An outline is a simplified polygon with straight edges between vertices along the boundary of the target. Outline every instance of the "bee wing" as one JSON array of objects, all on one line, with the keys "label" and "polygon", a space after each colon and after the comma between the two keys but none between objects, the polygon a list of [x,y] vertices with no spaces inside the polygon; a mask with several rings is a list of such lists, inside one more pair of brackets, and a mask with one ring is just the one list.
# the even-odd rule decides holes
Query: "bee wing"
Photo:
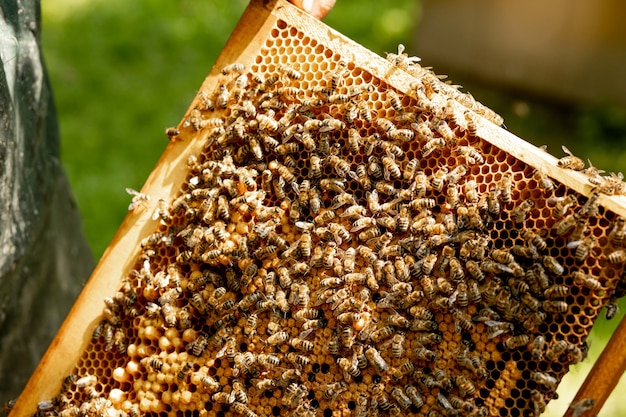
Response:
[{"label": "bee wing", "polygon": [[573,156],[572,152],[564,145],[562,145],[562,150],[568,155]]},{"label": "bee wing", "polygon": [[576,241],[568,242],[567,244],[567,248],[572,249],[574,249],[581,245],[583,242],[583,240],[578,240]]},{"label": "bee wing", "polygon": [[139,196],[140,194],[139,192],[131,188],[127,187],[126,186],[125,191],[130,195],[135,196]]}]

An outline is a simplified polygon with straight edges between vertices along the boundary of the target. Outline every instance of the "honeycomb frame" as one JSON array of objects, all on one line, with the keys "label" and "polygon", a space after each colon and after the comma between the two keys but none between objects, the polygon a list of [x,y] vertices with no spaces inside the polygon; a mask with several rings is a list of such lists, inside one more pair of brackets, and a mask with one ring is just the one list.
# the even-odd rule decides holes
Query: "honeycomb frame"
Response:
[{"label": "honeycomb frame", "polygon": [[[371,406],[374,397],[379,404],[375,409],[386,415],[401,411],[415,415],[442,415],[446,412],[450,413],[448,395],[454,395],[462,401],[471,400],[475,415],[480,415],[479,410],[486,409],[489,415],[536,415],[538,401],[530,400],[531,393],[544,397],[553,391],[552,386],[558,382],[573,361],[571,355],[582,354],[586,336],[598,314],[618,284],[623,271],[622,262],[610,263],[607,258],[617,249],[610,241],[609,234],[617,216],[626,216],[624,197],[592,193],[594,187],[587,174],[557,167],[557,159],[516,137],[492,122],[498,120],[498,116],[473,101],[468,109],[455,89],[434,79],[429,80],[425,88],[433,90],[428,95],[449,95],[456,98],[441,103],[442,118],[454,136],[455,147],[446,145],[433,149],[426,157],[423,150],[429,140],[421,139],[397,141],[405,157],[399,157],[402,176],[411,155],[415,158],[421,157],[419,168],[429,177],[436,178],[441,166],[454,167],[465,165],[468,171],[461,176],[459,187],[451,187],[461,194],[461,203],[457,202],[458,197],[428,191],[424,196],[436,199],[436,216],[439,221],[449,212],[459,217],[458,208],[470,199],[463,194],[460,186],[467,183],[470,176],[478,185],[478,193],[484,196],[497,189],[496,202],[501,207],[488,216],[491,225],[475,229],[499,242],[486,251],[497,257],[495,250],[511,248],[517,244],[523,246],[525,241],[521,236],[522,229],[548,229],[547,239],[552,249],[540,255],[546,264],[558,269],[551,261],[553,256],[566,272],[550,274],[552,281],[548,287],[555,295],[540,296],[526,290],[517,294],[532,294],[553,308],[561,309],[560,301],[567,298],[565,312],[549,312],[547,319],[522,331],[519,323],[514,330],[502,330],[500,334],[485,339],[484,334],[497,324],[486,325],[483,319],[467,324],[467,317],[477,317],[477,306],[460,304],[451,309],[454,302],[449,300],[454,293],[438,288],[436,295],[423,302],[436,314],[437,334],[443,335],[443,341],[420,344],[410,340],[407,349],[414,356],[418,350],[427,355],[422,349],[437,351],[436,367],[430,368],[426,358],[412,356],[410,361],[429,371],[420,377],[419,388],[426,404],[420,408],[413,403],[404,407],[405,396],[393,390],[397,387],[405,388],[407,376],[399,376],[397,385],[394,377],[387,375],[376,355],[377,350],[391,369],[399,370],[406,361],[404,356],[396,357],[387,348],[392,338],[386,329],[391,327],[394,334],[397,330],[409,332],[403,324],[375,327],[382,332],[368,343],[355,343],[365,349],[374,348],[366,358],[369,364],[357,372],[352,364],[344,361],[339,365],[338,359],[356,358],[357,351],[344,345],[338,355],[317,351],[315,356],[319,361],[292,367],[307,375],[302,382],[314,395],[306,400],[307,404],[317,400],[318,406],[300,412],[312,412],[318,415],[358,415],[360,393],[368,393],[367,403]],[[124,280],[140,269],[145,260],[145,249],[161,245],[152,242],[149,237],[169,232],[164,220],[152,215],[160,210],[159,199],[172,204],[183,196],[192,192],[194,181],[201,171],[196,171],[189,165],[189,157],[202,155],[206,162],[217,152],[214,145],[206,145],[212,141],[211,119],[220,118],[227,119],[232,106],[228,104],[224,110],[208,111],[204,91],[219,101],[219,86],[226,85],[232,91],[237,73],[224,75],[221,70],[233,63],[240,63],[255,73],[261,73],[265,76],[278,75],[282,88],[297,85],[299,89],[306,91],[333,83],[333,78],[341,71],[342,85],[337,87],[337,95],[349,95],[347,102],[353,97],[350,88],[357,88],[361,85],[372,85],[372,91],[362,92],[379,106],[372,109],[374,120],[387,119],[409,127],[409,123],[400,120],[403,111],[396,111],[391,101],[398,95],[403,109],[420,107],[415,91],[416,78],[407,73],[403,63],[385,60],[348,40],[338,33],[328,28],[286,3],[280,2],[251,2],[212,71],[202,86],[169,145],[141,192],[152,197],[129,213],[58,334],[10,415],[34,415],[39,405],[41,415],[46,415],[42,400],[56,397],[66,377],[75,374],[79,377],[94,373],[98,380],[94,389],[111,397],[112,385],[123,398],[118,405],[131,415],[132,406],[123,403],[135,399],[140,403],[145,399],[140,411],[154,415],[230,415],[236,413],[251,416],[246,409],[258,415],[272,415],[289,409],[288,405],[281,402],[281,397],[292,384],[288,383],[263,400],[263,406],[252,411],[246,407],[233,410],[233,404],[244,404],[229,398],[215,398],[200,389],[192,391],[179,390],[178,384],[199,387],[202,376],[214,376],[222,387],[229,386],[231,390],[236,370],[228,353],[214,354],[223,349],[222,345],[199,355],[193,353],[193,344],[199,335],[177,330],[176,326],[163,325],[164,316],[160,323],[141,313],[135,320],[124,316],[122,328],[141,327],[141,334],[125,334],[130,342],[142,340],[147,343],[129,343],[125,354],[119,354],[109,348],[98,338],[92,339],[93,332],[102,322],[103,294],[115,294],[124,284]],[[589,235],[596,236],[600,244],[581,260],[576,259],[575,250],[567,247],[570,230],[563,233],[555,232],[554,203],[549,202],[549,196],[556,197],[555,202],[568,195],[574,195],[573,205],[564,212],[563,218],[587,207],[591,196],[597,197],[597,214],[587,218]],[[341,159],[348,157],[349,138],[347,128],[337,132],[328,127],[333,143],[338,144],[336,153],[319,151],[326,161],[321,176],[336,178],[342,175]],[[550,353],[557,356],[552,360],[533,360],[530,345],[533,339],[508,339],[529,334],[541,325],[543,334],[557,333],[567,327],[568,337],[547,338],[546,347],[542,347],[542,355]],[[314,345],[326,348],[326,341],[334,337],[331,329],[340,319],[334,315],[334,303],[323,303],[319,307],[327,321],[313,339]],[[269,321],[269,313],[261,312],[258,329],[246,344],[251,351],[256,344],[265,354],[270,352],[267,346],[274,346],[274,339],[270,342],[264,331]],[[571,272],[582,263],[601,287],[596,291],[574,283]],[[334,101],[329,98],[317,115],[326,114],[338,120],[345,110],[346,98],[337,96]],[[362,138],[388,134],[384,126],[364,121],[362,117],[352,123],[357,127]],[[281,364],[285,363],[288,353],[300,355],[302,343],[283,340],[276,342],[275,354],[280,356]],[[396,150],[379,150],[367,151],[360,149],[354,161],[350,160],[349,172],[355,165],[364,165],[371,155],[390,158]],[[342,400],[334,411],[328,406],[322,406],[325,400],[319,397],[321,385],[328,386],[338,383],[332,387],[341,387],[340,392],[328,395],[334,400],[338,397]],[[392,322],[393,313],[379,313],[377,306],[384,294],[377,301],[370,300],[362,312],[373,315],[379,324]],[[240,304],[233,329],[240,347],[246,335],[242,335],[249,314]],[[183,252],[176,248],[185,246],[180,238],[173,244],[173,248],[158,248],[159,255],[169,264]],[[284,316],[281,328],[289,330],[289,340],[299,337],[302,324],[292,317]],[[340,193],[333,192],[322,195],[324,211],[337,204],[338,217],[342,218],[344,205],[331,199]],[[358,201],[365,201],[368,194],[344,173],[345,182]],[[407,184],[403,179],[394,174],[392,161],[388,160],[382,176],[393,178],[398,190]],[[480,365],[468,364],[462,366],[456,357],[467,345],[472,357],[477,357]],[[548,192],[539,186],[537,172],[551,178],[558,184],[553,191]],[[307,158],[296,158],[295,176],[300,180],[307,177]],[[310,304],[316,304],[315,297],[320,295],[320,276],[302,279],[313,286]],[[347,321],[341,328],[351,327],[358,332],[368,326],[360,321],[370,317],[363,314],[353,321]],[[177,398],[168,398],[170,408],[152,404],[156,397],[164,403],[163,392],[178,392]],[[251,398],[263,397],[252,384],[250,376],[242,376]],[[499,196],[510,191],[497,188],[507,173],[511,174],[510,198]],[[252,233],[253,224],[248,219],[239,231],[236,226],[228,232],[243,235]],[[286,216],[281,221],[286,235],[303,232],[292,226]],[[499,271],[490,275],[480,283],[483,296]],[[278,266],[264,261],[265,255],[258,255],[255,259],[265,271]],[[521,200],[535,202],[528,212],[516,213]],[[278,150],[264,149],[267,154],[271,154],[286,165],[285,154]],[[140,299],[156,301],[159,297],[143,288]],[[567,352],[555,353],[550,350],[562,340],[566,342]],[[453,384],[448,377],[438,377],[438,371],[457,371]],[[245,297],[255,293],[255,289],[248,289],[233,299],[241,304]],[[509,313],[505,306],[498,306],[495,300],[489,305],[501,315]],[[286,214],[294,211],[284,199],[277,203]],[[86,397],[78,387],[72,386],[75,401]],[[285,193],[290,201],[299,200],[295,190],[286,189]],[[432,305],[445,293],[448,300],[440,300],[447,305],[438,309]],[[158,349],[166,354],[158,356],[159,365],[144,359],[153,357]],[[475,375],[483,365],[490,375],[484,379]],[[187,224],[182,216],[178,216],[178,234]],[[424,122],[432,120],[434,112],[423,110]],[[408,308],[395,307],[403,318],[409,317]],[[263,189],[259,175],[250,189]],[[263,281],[255,280],[250,288],[265,288]],[[420,281],[414,286],[428,293],[427,284]],[[446,139],[447,132],[443,126],[441,131],[433,137]],[[559,295],[563,285],[576,294]],[[291,69],[303,74],[302,80],[287,73]],[[183,270],[186,280],[191,280],[192,273],[199,270]],[[344,252],[348,245],[335,240],[336,247]],[[437,263],[445,245],[436,245]],[[203,410],[190,406],[200,402],[206,405]],[[460,257],[459,249],[454,242],[454,258]],[[219,253],[214,267],[222,268],[219,264],[223,259]],[[276,109],[277,119],[284,114],[284,110]],[[523,256],[515,254],[515,261],[523,262]],[[519,367],[520,362],[531,363],[530,367]],[[227,401],[226,406],[219,411],[220,401]],[[520,223],[513,219],[518,214],[523,217]],[[444,278],[443,274],[433,273],[433,278]],[[390,202],[393,198],[381,198],[381,203]],[[304,215],[311,223],[316,216]],[[209,408],[208,403],[217,404],[215,410]],[[341,225],[346,229],[349,224],[345,219]],[[364,238],[359,242],[367,246],[368,239]],[[386,258],[397,260],[397,256],[390,254]],[[145,393],[140,401],[137,393],[141,391]],[[298,311],[290,306],[289,315]],[[360,383],[349,384],[360,376]],[[186,363],[192,363],[190,369],[184,370]],[[301,153],[306,143],[298,144]],[[459,153],[460,146],[466,147],[463,154]],[[284,144],[297,142],[289,138]],[[526,296],[528,304],[536,302]],[[268,253],[268,259],[279,259]],[[118,319],[104,315],[112,322]],[[127,398],[131,391],[137,397]],[[342,375],[342,370],[355,375]],[[324,225],[329,222],[322,219],[319,224]],[[324,248],[333,248],[332,244],[325,244]],[[324,270],[331,270],[334,266],[330,264]],[[330,379],[322,375],[330,375],[338,378]],[[261,373],[272,374],[268,368]],[[355,235],[350,245],[359,239]],[[457,286],[459,280],[449,280]],[[467,276],[469,271],[466,267],[463,271]],[[538,381],[546,376],[552,379]],[[429,332],[414,331],[423,335]],[[506,277],[511,287],[513,281]],[[381,185],[380,194],[386,189]],[[246,264],[239,266],[242,272]],[[220,360],[225,354],[228,360]],[[256,118],[258,123],[266,121]],[[482,156],[484,164],[478,162]],[[314,371],[316,363],[320,369]],[[212,358],[208,353],[213,349]],[[340,385],[343,380],[347,387]],[[509,396],[518,400],[512,401]]]}]

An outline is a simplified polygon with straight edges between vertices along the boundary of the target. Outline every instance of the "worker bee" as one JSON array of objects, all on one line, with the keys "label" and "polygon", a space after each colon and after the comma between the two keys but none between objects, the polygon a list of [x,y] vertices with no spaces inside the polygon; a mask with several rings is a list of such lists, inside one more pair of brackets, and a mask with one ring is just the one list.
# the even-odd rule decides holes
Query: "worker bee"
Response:
[{"label": "worker bee", "polygon": [[504,264],[510,264],[514,262],[515,260],[512,254],[505,250],[499,249],[493,249],[490,255],[494,261]]},{"label": "worker bee", "polygon": [[406,395],[410,398],[412,405],[419,409],[420,408],[424,405],[424,402],[416,387],[412,385],[406,385],[404,389],[405,389]]},{"label": "worker bee", "polygon": [[559,218],[563,217],[569,208],[578,201],[575,196],[576,195],[570,194],[566,196],[559,198],[552,197],[547,201],[555,201],[555,207],[554,205],[553,215],[555,218]]},{"label": "worker bee", "polygon": [[532,244],[537,249],[541,251],[545,250],[547,248],[547,244],[545,240],[541,236],[530,229],[524,229],[521,233],[522,238],[528,243]]},{"label": "worker bee", "polygon": [[387,135],[391,140],[399,142],[407,142],[413,140],[415,134],[413,130],[409,129],[395,129],[387,131]]},{"label": "worker bee", "polygon": [[537,416],[541,415],[545,410],[547,405],[544,396],[539,390],[535,389],[534,388],[531,392],[531,398],[534,404],[534,415]]},{"label": "worker bee", "polygon": [[270,354],[260,354],[256,356],[256,362],[260,365],[264,367],[269,368],[280,364],[280,360],[277,356]]},{"label": "worker bee", "polygon": [[511,336],[503,342],[503,345],[506,349],[513,350],[526,345],[530,342],[530,336],[526,334],[523,335]]},{"label": "worker bee", "polygon": [[548,255],[546,255],[545,257],[544,255],[542,262],[544,267],[552,273],[559,276],[563,274],[565,270],[563,266],[553,257]]},{"label": "worker bee", "polygon": [[[498,198],[499,194],[499,190],[495,189],[489,192],[486,198],[486,206],[487,210],[491,215],[496,216],[500,214],[501,208],[500,202]],[[514,209],[514,213],[521,210],[522,205],[529,204],[525,202],[529,201],[531,200],[525,200],[524,202]],[[525,211],[521,211],[522,219],[520,222],[524,221],[526,213]]]},{"label": "worker bee", "polygon": [[370,364],[372,364],[378,372],[385,372],[389,370],[389,366],[383,358],[380,353],[376,348],[369,346],[365,351],[365,355]]},{"label": "worker bee", "polygon": [[573,273],[574,283],[583,287],[585,287],[593,291],[597,291],[601,290],[602,286],[600,282],[595,278],[581,271],[574,271]]},{"label": "worker bee", "polygon": [[626,250],[623,250],[619,249],[621,250],[616,250],[612,252],[608,255],[608,261],[613,264],[621,264],[625,262],[626,262]]},{"label": "worker bee", "polygon": [[204,110],[209,110],[213,111],[215,110],[215,106],[213,100],[211,100],[209,93],[208,94],[205,90],[199,92],[198,96]]},{"label": "worker bee", "polygon": [[441,137],[435,137],[428,140],[426,144],[422,148],[422,157],[425,158],[435,151],[444,149],[446,145],[445,139]]},{"label": "worker bee", "polygon": [[611,297],[610,297],[609,301],[606,305],[605,319],[610,320],[616,316],[619,311],[619,306],[617,302],[617,297],[613,296]]},{"label": "worker bee", "polygon": [[476,389],[473,383],[469,379],[462,375],[459,375],[454,378],[454,381],[457,386],[459,390],[459,394],[461,397],[472,396],[476,393]]},{"label": "worker bee", "polygon": [[343,357],[337,358],[337,363],[342,370],[344,371],[344,375],[346,375],[346,380],[348,380],[350,375],[354,377],[357,377],[361,375],[360,369],[358,367],[358,363],[355,356],[352,360]]},{"label": "worker bee", "polygon": [[583,240],[572,241],[567,244],[567,247],[571,249],[575,249],[575,256],[578,261],[584,261],[588,256],[593,249],[597,246],[598,242],[596,236],[591,235],[581,239]]},{"label": "worker bee", "polygon": [[470,274],[476,281],[480,282],[484,281],[485,277],[483,272],[481,268],[477,262],[473,260],[468,260],[465,265],[467,270]]},{"label": "worker bee", "polygon": [[398,95],[395,91],[391,90],[387,90],[386,93],[387,98],[390,105],[397,113],[402,113],[404,109],[403,108],[401,101]]},{"label": "worker bee", "polygon": [[278,65],[277,70],[287,77],[293,80],[301,80],[303,76],[300,72],[296,70],[291,67],[283,65]]},{"label": "worker bee", "polygon": [[227,393],[222,391],[223,392],[218,392],[214,393],[211,397],[212,401],[216,403],[227,404],[233,404],[236,400],[234,392]]},{"label": "worker bee", "polygon": [[225,109],[227,107],[230,96],[230,92],[225,84],[221,84],[218,86],[216,100],[217,107],[221,109]]},{"label": "worker bee", "polygon": [[309,360],[311,359],[306,356],[301,355],[294,352],[289,352],[287,355],[287,360],[293,364],[302,367],[308,365],[312,362]]},{"label": "worker bee", "polygon": [[531,379],[535,382],[551,390],[556,390],[557,384],[557,379],[549,374],[542,372],[533,371],[531,374]]},{"label": "worker bee", "polygon": [[327,158],[328,163],[335,171],[340,178],[345,179],[346,175],[350,172],[350,164],[343,159],[338,157],[334,155],[329,155]]},{"label": "worker bee", "polygon": [[609,235],[612,244],[617,247],[623,247],[626,239],[626,219],[620,216],[618,216]]},{"label": "worker bee", "polygon": [[560,301],[547,300],[543,301],[542,306],[545,311],[549,313],[566,313],[568,309],[568,304],[564,301]]},{"label": "worker bee", "polygon": [[484,163],[484,158],[480,151],[475,148],[471,146],[459,146],[457,149],[458,154],[463,156],[468,164],[473,165],[480,164]]},{"label": "worker bee", "polygon": [[557,161],[557,166],[562,168],[569,169],[577,171],[581,171],[585,168],[585,164],[583,160],[573,155],[569,149],[562,144],[562,149],[568,156],[563,157]]},{"label": "worker bee", "polygon": [[245,70],[245,65],[240,63],[233,63],[225,66],[221,71],[223,75],[229,75],[235,73],[242,74]]},{"label": "worker bee", "polygon": [[387,181],[394,179],[400,178],[402,174],[400,168],[396,163],[394,157],[384,156],[381,159],[383,165],[384,171],[384,176]]},{"label": "worker bee", "polygon": [[584,415],[588,411],[592,409],[596,404],[595,400],[592,398],[583,398],[577,402],[570,404],[569,408],[573,409],[572,413],[572,417],[580,417]]},{"label": "worker bee", "polygon": [[[558,360],[560,356],[564,353],[567,348],[568,344],[565,340],[559,340],[551,345],[546,352],[545,356],[549,361],[554,362]],[[533,341],[533,345],[535,344]]]},{"label": "worker bee", "polygon": [[392,336],[395,332],[395,328],[392,326],[386,326],[384,327],[378,328],[377,330],[373,331],[371,335],[370,336],[371,340],[376,343],[380,342]]},{"label": "worker bee", "polygon": [[157,232],[154,233],[141,240],[141,245],[142,249],[155,246],[162,242],[164,242],[166,237],[163,233]]},{"label": "worker bee", "polygon": [[466,181],[463,187],[465,199],[469,202],[472,203],[477,203],[479,199],[479,195],[477,189],[477,184],[475,180],[470,180]]},{"label": "worker bee", "polygon": [[531,200],[525,200],[511,211],[511,216],[516,224],[524,223],[527,217],[534,206],[534,202]]},{"label": "worker bee", "polygon": [[507,203],[511,202],[512,196],[511,198],[512,184],[512,174],[508,172],[503,175],[498,184],[498,189],[500,192],[500,197],[503,203]]},{"label": "worker bee", "polygon": [[284,331],[280,331],[270,336],[266,339],[266,344],[273,346],[275,346],[281,344],[285,342],[289,339],[289,335],[288,333]]},{"label": "worker bee", "polygon": [[255,384],[255,386],[260,392],[269,391],[275,388],[277,385],[276,381],[272,379],[268,378],[262,378],[264,379],[257,380]]},{"label": "worker bee", "polygon": [[534,178],[540,188],[544,190],[544,192],[551,192],[555,190],[556,186],[553,180],[540,170],[536,169],[533,175],[533,180]]},{"label": "worker bee", "polygon": [[418,360],[422,360],[430,362],[434,362],[436,359],[436,353],[433,351],[428,349],[423,346],[419,346],[419,347],[413,350],[413,354]]},{"label": "worker bee", "polygon": [[473,324],[470,318],[464,313],[461,310],[455,309],[452,314],[457,330],[457,332],[461,333],[461,330],[470,331],[473,329]]}]

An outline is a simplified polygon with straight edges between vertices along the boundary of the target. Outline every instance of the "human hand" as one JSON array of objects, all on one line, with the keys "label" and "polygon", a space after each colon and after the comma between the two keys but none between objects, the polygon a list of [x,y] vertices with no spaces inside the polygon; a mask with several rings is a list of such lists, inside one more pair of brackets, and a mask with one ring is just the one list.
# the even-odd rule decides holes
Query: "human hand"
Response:
[{"label": "human hand", "polygon": [[335,4],[335,0],[288,0],[293,4],[315,17],[319,19],[323,19],[332,8]]}]

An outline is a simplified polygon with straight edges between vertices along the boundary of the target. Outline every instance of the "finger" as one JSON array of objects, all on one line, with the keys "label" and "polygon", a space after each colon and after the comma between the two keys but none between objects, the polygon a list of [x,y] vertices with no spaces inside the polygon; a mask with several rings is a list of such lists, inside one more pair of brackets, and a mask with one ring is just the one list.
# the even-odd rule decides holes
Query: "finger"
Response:
[{"label": "finger", "polygon": [[315,17],[319,19],[323,19],[332,8],[335,4],[335,0],[290,0],[293,4]]}]

